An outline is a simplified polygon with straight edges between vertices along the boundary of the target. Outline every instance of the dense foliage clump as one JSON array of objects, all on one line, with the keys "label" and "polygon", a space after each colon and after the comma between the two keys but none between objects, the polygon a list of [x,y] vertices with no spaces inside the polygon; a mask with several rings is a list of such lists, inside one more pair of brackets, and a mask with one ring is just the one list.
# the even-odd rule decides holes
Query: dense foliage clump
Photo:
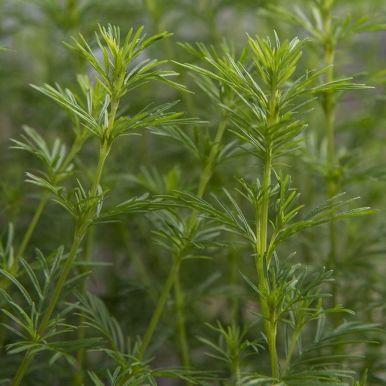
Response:
[{"label": "dense foliage clump", "polygon": [[383,145],[385,73],[381,65],[385,24],[363,14],[376,15],[386,6],[379,1],[311,0],[290,5],[281,1],[100,1],[4,1],[1,6],[0,75],[2,147],[0,275],[1,331],[0,379],[3,385],[220,385],[357,386],[386,384],[386,370],[383,259],[386,241],[383,223],[385,164]]}]

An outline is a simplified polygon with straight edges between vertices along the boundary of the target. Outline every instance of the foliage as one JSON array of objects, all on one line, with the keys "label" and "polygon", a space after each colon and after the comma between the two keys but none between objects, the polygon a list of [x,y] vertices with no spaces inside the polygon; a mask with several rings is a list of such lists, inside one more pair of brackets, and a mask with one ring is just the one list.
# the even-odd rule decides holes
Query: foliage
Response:
[{"label": "foliage", "polygon": [[383,255],[385,239],[383,219],[384,188],[382,128],[384,124],[384,71],[381,67],[384,20],[366,16],[385,9],[381,1],[298,0],[293,5],[280,1],[223,0],[188,2],[145,0],[34,2],[5,0],[1,5],[0,50],[0,116],[3,175],[0,185],[0,310],[0,378],[3,385],[211,385],[344,386],[385,385],[385,380]]}]

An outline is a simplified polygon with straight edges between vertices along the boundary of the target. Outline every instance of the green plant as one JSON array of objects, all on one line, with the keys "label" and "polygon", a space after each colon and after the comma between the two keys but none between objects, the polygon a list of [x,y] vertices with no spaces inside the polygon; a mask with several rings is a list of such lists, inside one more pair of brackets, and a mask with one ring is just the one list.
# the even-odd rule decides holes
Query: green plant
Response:
[{"label": "green plant", "polygon": [[[296,6],[293,11],[277,6],[269,8],[268,15],[280,18],[287,23],[298,26],[305,30],[311,41],[320,51],[320,56],[327,69],[324,77],[327,82],[335,82],[337,70],[336,54],[341,44],[361,33],[385,30],[385,25],[377,22],[372,22],[366,15],[356,19],[349,14],[344,17],[334,13],[335,0],[316,1],[311,5],[309,15]],[[325,180],[325,188],[328,198],[332,198],[345,188],[344,183],[350,173],[356,173],[352,169],[358,166],[356,160],[349,161],[350,156],[339,152],[339,145],[337,141],[337,126],[336,122],[337,112],[343,93],[338,89],[324,91],[320,100],[321,107],[323,112],[324,126],[322,137],[325,142],[325,154],[319,159],[313,159],[314,167],[321,171]],[[337,260],[340,252],[337,246],[338,231],[335,221],[331,221],[329,225],[329,251],[325,262],[330,269],[338,270],[339,264]],[[338,291],[335,283],[332,288],[333,296],[333,303],[337,302]]]},{"label": "green plant", "polygon": [[[369,58],[383,56],[376,47],[378,36],[365,33],[384,30],[383,24],[362,15],[384,7],[379,0],[360,1],[300,0],[292,8],[280,1],[255,1],[139,2],[70,1],[56,4],[43,0],[31,3],[3,1],[0,45],[11,47],[0,54],[0,123],[5,146],[0,156],[5,166],[0,185],[1,212],[0,269],[0,383],[20,385],[186,385],[221,386],[286,385],[290,386],[333,385],[359,386],[384,384],[384,282],[382,272],[385,234],[381,216],[371,208],[384,206],[382,129],[385,119],[383,106],[384,72]],[[127,24],[137,25],[138,21],[155,34],[147,38],[143,27],[127,29]],[[116,23],[98,27],[94,36],[95,19]],[[26,185],[14,178],[27,168]],[[28,80],[44,86],[24,87]],[[65,37],[66,53],[57,42]],[[26,121],[19,135],[13,130]],[[173,31],[179,44],[164,29]],[[307,36],[290,40],[286,36]],[[351,72],[354,78],[341,76]]]},{"label": "green plant", "polygon": [[[318,85],[313,84],[325,70],[310,72],[290,82],[301,55],[302,43],[297,39],[282,43],[275,35],[275,41],[249,38],[251,60],[237,61],[227,52],[222,56],[205,55],[205,59],[214,70],[210,70],[189,64],[184,66],[202,75],[223,83],[235,93],[239,102],[236,106],[220,104],[230,116],[234,126],[232,130],[245,144],[245,150],[262,161],[262,177],[253,183],[241,178],[239,192],[251,207],[248,211],[256,214],[252,221],[245,215],[234,197],[225,190],[230,207],[218,200],[220,208],[215,207],[198,197],[179,192],[177,199],[184,206],[190,206],[226,227],[229,231],[242,237],[249,243],[257,272],[257,284],[250,284],[258,296],[263,329],[271,364],[271,377],[266,382],[287,377],[288,382],[301,382],[300,377],[291,373],[292,357],[303,331],[309,322],[323,318],[329,313],[340,312],[340,308],[323,309],[321,295],[300,294],[304,289],[295,267],[289,268],[276,257],[278,249],[285,240],[304,229],[336,219],[365,214],[369,212],[368,208],[349,210],[339,209],[349,203],[333,197],[324,205],[302,218],[300,214],[302,206],[297,204],[298,194],[290,185],[290,178],[277,168],[279,158],[291,155],[299,145],[300,135],[306,124],[298,115],[305,104],[302,95],[330,92],[337,89],[350,89],[358,87],[345,79]],[[311,369],[307,376],[307,370],[301,373],[307,380],[308,384],[318,384],[322,382],[344,382],[345,372],[339,375],[338,369],[332,374],[328,371]],[[292,326],[284,366],[281,370],[277,344],[278,334],[282,324]],[[322,274],[310,288],[318,288],[324,281]],[[323,365],[323,357],[319,356],[317,366]]]},{"label": "green plant", "polygon": [[[156,67],[165,62],[145,60],[133,66],[132,62],[144,49],[158,40],[167,37],[166,32],[146,39],[142,34],[142,29],[130,30],[122,43],[119,29],[111,26],[107,28],[101,27],[96,39],[102,54],[102,60],[98,59],[82,36],[70,46],[85,57],[97,74],[93,82],[82,77],[83,100],[67,89],[47,85],[36,88],[67,110],[75,122],[76,142],[67,157],[64,146],[57,140],[50,151],[42,137],[30,128],[26,128],[24,141],[15,141],[16,147],[31,152],[45,163],[48,170],[40,175],[27,174],[29,181],[48,191],[57,203],[67,210],[74,220],[74,236],[68,255],[63,259],[61,251],[53,266],[60,271],[50,292],[45,291],[45,297],[32,267],[25,262],[24,267],[31,276],[32,283],[37,290],[40,299],[39,312],[36,312],[35,304],[29,296],[25,296],[31,307],[30,318],[7,296],[8,301],[27,319],[24,321],[5,311],[7,316],[16,321],[19,327],[32,339],[31,343],[19,346],[18,351],[25,352],[12,384],[19,386],[35,355],[57,327],[54,313],[75,263],[82,242],[90,228],[103,214],[102,208],[105,194],[100,185],[105,164],[114,142],[118,137],[130,135],[133,131],[145,127],[163,124],[183,123],[179,113],[168,112],[170,105],[149,107],[132,116],[123,115],[120,110],[121,99],[132,90],[151,80],[160,80],[171,85],[179,86],[167,78],[176,74],[170,71],[160,70]],[[94,175],[86,189],[78,178],[76,186],[69,191],[60,184],[62,178],[71,172],[71,162],[83,143],[91,135],[95,136],[99,143],[99,153]],[[8,272],[3,270],[3,275],[17,285],[24,295],[29,294],[13,274],[17,274],[19,262],[49,196],[45,194],[41,200],[20,247]],[[125,211],[130,207],[125,204]],[[59,266],[61,259],[65,261]]]}]

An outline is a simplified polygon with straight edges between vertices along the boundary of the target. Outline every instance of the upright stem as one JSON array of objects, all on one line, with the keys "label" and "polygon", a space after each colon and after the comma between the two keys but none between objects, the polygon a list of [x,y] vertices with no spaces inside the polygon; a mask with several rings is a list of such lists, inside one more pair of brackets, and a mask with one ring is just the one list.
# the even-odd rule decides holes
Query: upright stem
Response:
[{"label": "upright stem", "polygon": [[[151,341],[153,335],[161,317],[171,290],[174,285],[174,292],[175,300],[177,307],[177,320],[179,343],[182,362],[185,367],[190,367],[189,348],[186,330],[185,319],[185,308],[184,295],[180,275],[180,271],[182,263],[183,254],[188,242],[180,248],[177,255],[174,256],[172,266],[158,301],[154,312],[147,328],[139,353],[139,359],[143,358],[146,350]],[[222,138],[226,128],[226,121],[224,118],[219,125],[215,136],[214,143],[209,154],[207,161],[201,174],[197,190],[197,196],[201,198],[212,175],[215,165],[216,158],[219,151]],[[186,238],[188,241],[197,224],[197,211],[194,210],[188,220]]]},{"label": "upright stem", "polygon": [[[90,197],[93,198],[97,196],[99,186],[102,176],[106,160],[111,148],[111,143],[108,139],[114,124],[118,106],[118,100],[113,98],[109,120],[109,125],[106,134],[106,138],[102,139],[100,145],[98,162],[96,170],[95,177],[90,190]],[[84,376],[86,369],[86,362],[87,360],[85,348],[80,348],[77,354],[79,369],[74,376],[73,383],[75,386],[84,384]],[[84,254],[86,262],[90,260],[90,253],[92,242],[94,235],[94,227],[89,225],[85,229],[84,237],[87,236],[86,246]],[[83,322],[85,319],[85,315],[82,309],[79,316],[79,320],[78,339],[84,339],[86,332]],[[87,290],[87,282],[84,282],[81,290],[84,297]]]},{"label": "upright stem", "polygon": [[189,346],[187,338],[186,326],[185,307],[185,296],[182,287],[180,273],[179,275],[179,269],[176,275],[176,279],[174,285],[174,291],[176,310],[177,321],[177,325],[182,364],[186,369],[190,368],[190,353]]},{"label": "upright stem", "polygon": [[[182,363],[184,367],[189,368],[190,364],[189,344],[188,344],[186,328],[185,307],[185,299],[180,274],[181,267],[177,272],[175,286],[174,290],[177,314],[177,322],[179,334],[179,340]],[[223,136],[226,128],[226,121],[224,117],[219,125],[215,136],[213,145],[209,154],[207,161],[201,174],[197,190],[197,197],[202,198],[205,192],[207,186],[213,174],[216,158],[218,154]],[[197,213],[195,210],[191,215],[187,229],[187,239],[189,239],[197,224]],[[180,254],[179,259],[181,259],[185,248],[182,248]]]},{"label": "upright stem", "polygon": [[[256,209],[256,244],[255,248],[256,256],[256,266],[258,277],[258,287],[261,293],[260,300],[262,314],[264,321],[264,329],[267,341],[271,365],[272,378],[279,378],[280,374],[279,367],[279,360],[277,350],[277,320],[275,310],[268,302],[266,297],[270,291],[268,279],[266,275],[269,258],[267,255],[269,212],[272,166],[272,148],[269,133],[267,132],[266,137],[266,142],[265,157],[263,169],[263,176],[261,189],[262,191],[262,198],[260,204]],[[275,78],[272,82],[269,109],[269,115],[267,131],[273,125],[277,123],[278,118],[277,103],[277,97],[278,93]]]},{"label": "upright stem", "polygon": [[67,11],[69,16],[69,20],[67,21],[71,22],[71,28],[73,28],[78,25],[79,20],[79,16],[78,1],[76,0],[67,0]]},{"label": "upright stem", "polygon": [[292,334],[288,348],[287,356],[285,362],[284,368],[284,372],[286,373],[290,367],[291,361],[296,348],[300,333],[299,329],[295,329]]},{"label": "upright stem", "polygon": [[40,336],[44,335],[50,321],[53,312],[57,304],[66,282],[66,280],[74,264],[77,254],[77,252],[85,234],[85,230],[77,230],[76,228],[74,235],[74,239],[68,256],[62,269],[58,279],[55,286],[54,291],[51,297],[50,296],[50,301],[44,313],[40,323],[38,331]]},{"label": "upright stem", "polygon": [[236,384],[236,386],[239,386],[240,384],[241,376],[240,359],[241,358],[237,358],[237,360],[235,364],[234,362],[233,368],[233,372],[235,376]]},{"label": "upright stem", "polygon": [[[100,184],[106,160],[110,152],[112,143],[110,139],[119,105],[119,98],[113,96],[111,103],[111,107],[109,115],[109,124],[100,143],[98,161],[96,169],[95,176],[90,189],[90,197],[93,198],[97,197],[98,192],[98,188]],[[75,375],[73,381],[74,385],[83,385],[83,381],[86,363],[86,352],[84,348],[80,348],[77,354],[79,367],[79,371]],[[94,228],[90,225],[88,223],[85,228],[83,237],[88,236],[88,241],[85,256],[88,261],[89,259],[89,250],[90,250],[94,232]],[[83,339],[86,332],[82,322],[85,318],[84,312],[82,311],[79,316],[79,321],[80,319],[78,334],[79,339]],[[82,290],[82,295],[85,295],[87,288],[85,283],[83,283]],[[92,217],[96,214],[92,213]]]},{"label": "upright stem", "polygon": [[20,385],[22,380],[34,357],[32,353],[28,351],[23,358],[22,362],[20,364],[17,372],[13,380],[11,385],[14,386]]},{"label": "upright stem", "polygon": [[27,246],[38,223],[45,207],[51,195],[47,190],[42,196],[38,205],[25,233],[21,243],[17,251],[15,261],[16,269],[17,271],[18,260],[23,256]]},{"label": "upright stem", "polygon": [[267,147],[265,160],[264,165],[262,185],[262,199],[261,203],[260,208],[258,208],[257,226],[256,235],[257,240],[258,262],[258,270],[260,273],[264,273],[264,265],[266,258],[267,245],[268,233],[269,209],[269,202],[271,182],[272,157],[271,153],[271,149]]},{"label": "upright stem", "polygon": [[170,292],[175,282],[180,263],[175,262],[177,263],[173,264],[166,281],[150,321],[144,336],[138,355],[138,359],[142,360],[147,349],[150,343],[166,304],[169,297]]},{"label": "upright stem", "polygon": [[[94,219],[95,213],[88,213],[85,220],[75,226],[73,242],[68,256],[61,271],[48,305],[44,312],[38,328],[39,336],[43,336],[48,328],[50,320],[59,300],[69,274],[74,264],[77,254],[77,252],[86,234],[90,224],[90,220]],[[90,196],[95,197],[97,193],[106,159],[109,153],[111,145],[105,141],[101,143],[95,177],[91,185]],[[30,349],[25,354],[25,355],[12,382],[12,386],[19,386],[27,370],[35,355]],[[113,126],[116,112],[118,105],[112,104],[112,111],[110,125]]]},{"label": "upright stem", "polygon": [[[78,350],[77,356],[77,360],[79,369],[74,375],[73,382],[74,386],[80,386],[84,385],[85,374],[87,367],[87,361],[86,348],[83,347]],[[85,245],[83,249],[83,257],[84,261],[88,263],[91,257],[91,253],[95,230],[95,226],[91,226],[86,235]],[[86,327],[84,323],[86,319],[83,309],[81,313],[80,311],[78,326],[78,339],[83,340],[86,336]],[[82,296],[86,296],[87,288],[87,284],[88,282],[86,278],[81,284],[81,292]],[[88,268],[80,267],[79,272],[81,274],[86,272]]]},{"label": "upright stem", "polygon": [[271,150],[269,146],[266,150],[266,157],[264,165],[262,188],[262,200],[260,205],[257,209],[256,244],[256,265],[258,276],[258,287],[261,293],[260,300],[262,314],[264,321],[264,329],[267,340],[271,366],[272,378],[279,378],[279,362],[276,344],[277,334],[277,323],[275,314],[275,310],[270,307],[267,300],[266,295],[268,295],[269,289],[268,279],[266,276],[266,267],[268,263],[267,249],[268,233],[269,211],[269,203],[271,182],[272,160]]},{"label": "upright stem", "polygon": [[92,197],[96,197],[101,178],[106,160],[108,156],[110,150],[110,146],[107,142],[103,142],[100,147],[99,154],[98,162],[95,174],[95,178],[93,181],[90,191],[90,196]]},{"label": "upright stem", "polygon": [[[12,272],[17,273],[19,266],[19,260],[23,256],[37,226],[51,195],[47,190],[42,196],[37,207],[36,206],[35,212],[30,222],[19,247],[17,250],[12,268]],[[57,172],[57,175],[66,170],[75,157],[82,147],[87,137],[86,133],[84,132],[77,135],[68,154],[67,155],[63,163]],[[2,342],[4,337],[0,335],[0,343]],[[0,286],[4,285],[4,286],[8,285],[0,282]]]},{"label": "upright stem", "polygon": [[[84,235],[84,232],[80,232],[76,230],[75,233],[73,243],[68,257],[63,267],[55,286],[54,291],[51,297],[48,305],[39,324],[38,331],[40,336],[44,335],[49,324],[53,312],[56,306],[70,271],[73,266],[77,253],[79,247]],[[20,385],[28,368],[32,361],[35,355],[30,349],[25,354],[25,355],[12,382],[12,386],[16,386]]]},{"label": "upright stem", "polygon": [[227,119],[225,115],[219,124],[214,140],[213,144],[210,151],[204,168],[201,174],[199,184],[197,191],[197,197],[202,198],[205,192],[207,185],[212,177],[215,166],[216,159],[218,155],[221,145],[222,139],[224,135],[226,129],[227,123]]},{"label": "upright stem", "polygon": [[[238,283],[239,257],[238,250],[231,250],[228,256],[228,266],[230,267],[229,278],[229,283],[231,288],[236,288]],[[230,313],[231,319],[237,323],[240,323],[242,318],[240,311],[240,295],[234,289],[231,293],[230,305],[231,311]]]},{"label": "upright stem", "polygon": [[[325,117],[327,136],[327,153],[328,173],[326,177],[326,183],[328,198],[334,197],[337,193],[338,188],[337,184],[336,169],[335,133],[335,118],[336,110],[335,95],[333,91],[329,91],[324,96],[323,108]],[[329,66],[326,75],[327,82],[331,82],[334,80],[335,44],[333,39],[332,22],[332,9],[333,1],[329,0],[325,0],[323,11],[323,26],[325,35],[323,48],[325,65]],[[337,242],[336,221],[331,221],[329,225],[329,237],[330,249],[328,259],[328,268],[335,269],[337,262],[336,260],[337,256]],[[334,305],[336,302],[336,284],[333,284],[332,292]]]}]

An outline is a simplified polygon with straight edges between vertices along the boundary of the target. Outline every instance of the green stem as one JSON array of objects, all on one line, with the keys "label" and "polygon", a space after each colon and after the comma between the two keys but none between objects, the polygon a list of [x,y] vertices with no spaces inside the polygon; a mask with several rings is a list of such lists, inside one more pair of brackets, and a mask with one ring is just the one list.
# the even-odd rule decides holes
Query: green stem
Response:
[{"label": "green stem", "polygon": [[[39,324],[38,332],[39,336],[43,336],[49,324],[53,312],[56,306],[62,291],[75,260],[77,253],[79,247],[84,235],[84,232],[80,232],[76,230],[72,246],[69,254],[59,276],[49,303]],[[26,353],[12,382],[12,386],[16,386],[20,385],[27,370],[35,355],[30,349]]]},{"label": "green stem", "polygon": [[66,260],[55,286],[54,291],[50,298],[50,301],[44,313],[41,321],[39,327],[38,331],[40,336],[44,335],[50,321],[53,312],[59,300],[61,294],[65,285],[67,278],[74,264],[77,254],[77,252],[84,237],[86,231],[79,231],[75,230],[74,240],[70,250],[69,255]]},{"label": "green stem", "polygon": [[277,323],[276,312],[272,305],[271,307],[266,299],[270,291],[268,279],[266,273],[269,262],[270,256],[267,255],[269,214],[270,195],[271,185],[271,177],[273,165],[272,150],[271,142],[268,129],[278,121],[277,100],[278,92],[275,79],[273,79],[271,87],[271,93],[270,97],[268,126],[267,127],[265,157],[263,169],[262,194],[260,205],[257,205],[256,212],[256,244],[255,248],[256,256],[256,265],[258,277],[258,287],[262,295],[260,297],[261,310],[264,322],[264,329],[267,341],[271,365],[272,378],[279,378],[280,374],[277,347]]},{"label": "green stem", "polygon": [[[336,112],[335,93],[331,91],[325,94],[324,99],[323,107],[325,118],[327,137],[327,155],[328,173],[326,177],[326,183],[328,198],[336,196],[338,189],[338,183],[336,173],[336,161],[335,138],[335,118]],[[335,47],[332,26],[332,9],[333,1],[326,0],[324,4],[323,13],[323,26],[325,35],[323,48],[324,52],[324,60],[326,65],[329,66],[326,75],[326,81],[331,83],[334,79]],[[335,269],[337,264],[337,238],[336,221],[331,221],[329,225],[329,239],[330,249],[327,264],[330,269]],[[332,285],[332,298],[333,304],[336,304],[337,290],[335,281]]]},{"label": "green stem", "polygon": [[67,6],[68,18],[68,22],[70,22],[70,26],[71,28],[75,28],[79,23],[79,11],[77,3],[77,0],[67,0]]},{"label": "green stem", "polygon": [[256,264],[258,276],[258,288],[263,295],[260,297],[261,309],[264,322],[264,329],[267,340],[271,366],[272,378],[279,378],[279,362],[276,344],[277,336],[277,323],[274,310],[270,309],[266,296],[269,291],[269,286],[266,275],[266,267],[268,263],[267,248],[269,213],[269,205],[271,181],[272,159],[270,147],[268,145],[266,152],[266,157],[264,167],[262,186],[262,199],[260,207],[257,208],[256,247]]},{"label": "green stem", "polygon": [[19,258],[23,256],[27,246],[38,223],[45,207],[50,197],[50,192],[46,191],[41,198],[30,223],[25,233],[21,243],[17,251],[15,259],[15,266],[14,268],[16,272],[18,268],[18,264]]},{"label": "green stem", "polygon": [[238,386],[240,385],[241,377],[240,361],[238,360],[235,366],[234,371],[235,376],[236,380],[236,385]]},{"label": "green stem", "polygon": [[[111,148],[111,143],[108,139],[111,131],[113,127],[118,106],[118,101],[113,99],[109,121],[109,126],[106,133],[106,140],[101,140],[99,151],[99,156],[94,179],[90,191],[90,197],[92,198],[97,196],[99,184],[100,184],[105,164]],[[87,364],[86,361],[86,352],[85,348],[80,348],[77,354],[79,370],[76,373],[73,379],[74,386],[80,386],[84,384],[84,376]],[[87,241],[84,253],[85,260],[88,262],[90,259],[90,253],[92,245],[92,241],[94,236],[94,227],[86,223],[86,225],[83,237],[87,236]],[[86,334],[86,330],[83,323],[85,316],[83,310],[79,316],[79,322],[78,337],[80,340],[84,338]],[[82,295],[85,296],[87,289],[87,281],[85,281],[82,286]],[[90,215],[94,217],[94,213]]]},{"label": "green stem", "polygon": [[150,343],[166,304],[169,297],[170,292],[175,282],[180,266],[180,261],[176,260],[173,264],[166,281],[158,301],[154,312],[152,316],[144,336],[138,355],[138,359],[142,360],[147,349]]},{"label": "green stem", "polygon": [[[177,321],[179,336],[179,341],[182,363],[186,368],[190,368],[190,363],[189,346],[187,338],[185,311],[185,299],[180,274],[180,268],[177,272],[174,293],[177,310]],[[207,186],[212,176],[223,136],[226,128],[226,121],[224,117],[219,125],[206,163],[200,177],[197,192],[197,197],[202,198],[205,192]],[[197,225],[197,211],[193,211],[189,220],[187,231],[187,239],[189,240],[192,233]],[[183,253],[185,249],[185,246],[180,250],[178,259],[182,259]]]},{"label": "green stem", "polygon": [[268,346],[270,355],[271,367],[272,377],[275,378],[279,378],[280,374],[279,367],[279,360],[278,356],[276,343],[277,339],[277,325],[276,321],[271,320],[267,323],[266,327],[266,331],[269,328],[267,337],[268,341]]},{"label": "green stem", "polygon": [[[113,129],[119,104],[119,98],[112,98],[111,108],[109,116],[109,124],[105,134],[101,141],[99,151],[99,156],[95,174],[95,177],[91,186],[90,193],[91,198],[96,197],[98,193],[98,188],[102,178],[102,176],[106,161],[111,149],[111,133]],[[84,375],[86,371],[86,352],[85,348],[80,348],[77,354],[79,370],[74,377],[74,385],[83,385],[84,381]],[[86,261],[90,261],[90,253],[92,245],[92,241],[94,236],[94,228],[87,223],[83,237],[87,236],[87,241],[84,256]],[[86,332],[83,323],[85,316],[82,311],[79,317],[79,322],[78,339],[84,339]],[[87,282],[85,281],[82,287],[82,294],[85,295],[87,290]],[[94,217],[94,214],[90,215]]]},{"label": "green stem", "polygon": [[228,264],[230,268],[229,277],[229,283],[231,288],[235,288],[231,292],[230,307],[231,311],[230,315],[232,320],[237,323],[241,322],[242,318],[240,312],[240,296],[235,290],[238,284],[238,280],[239,258],[237,251],[231,250],[228,256]]},{"label": "green stem", "polygon": [[[142,344],[139,351],[139,359],[143,359],[146,350],[150,343],[156,328],[159,322],[166,304],[167,300],[174,285],[178,281],[178,288],[174,294],[178,297],[178,301],[175,299],[178,304],[179,311],[177,314],[177,323],[179,327],[179,344],[183,363],[190,363],[189,354],[189,346],[186,338],[185,313],[185,308],[182,284],[180,278],[180,270],[182,262],[183,253],[185,249],[183,245],[178,254],[173,260],[173,264],[158,301],[155,309],[144,336]],[[201,198],[212,175],[216,160],[220,147],[221,141],[226,129],[226,122],[225,118],[219,125],[211,150],[199,181],[197,192],[197,196]],[[187,233],[187,241],[197,225],[197,217],[198,213],[195,209],[188,220]]]},{"label": "green stem", "polygon": [[178,333],[182,364],[186,369],[190,369],[190,363],[189,346],[187,338],[186,326],[185,309],[185,297],[183,291],[181,287],[181,280],[179,270],[176,275],[176,279],[174,285],[174,292],[176,308],[177,324]]},{"label": "green stem", "polygon": [[96,197],[97,195],[98,189],[106,160],[108,156],[110,150],[110,146],[106,143],[108,142],[103,142],[100,147],[98,162],[95,174],[95,178],[92,184],[90,191],[90,196],[92,197]]},{"label": "green stem", "polygon": [[227,119],[225,115],[222,119],[219,125],[206,163],[200,178],[199,185],[197,192],[197,197],[202,198],[205,192],[207,186],[213,174],[216,164],[215,164],[220,150],[222,139],[224,135],[227,125]]},{"label": "green stem", "polygon": [[[16,253],[14,262],[12,268],[12,272],[17,273],[19,266],[19,262],[20,258],[24,255],[25,251],[28,246],[32,236],[37,226],[47,204],[49,200],[50,196],[50,192],[45,192],[41,198],[30,223],[25,233],[21,243]],[[86,130],[85,132],[77,134],[69,152],[66,157],[63,163],[57,172],[57,176],[54,179],[64,171],[65,171],[82,147],[88,136]],[[4,283],[0,282],[0,286],[7,288],[8,282]],[[3,342],[4,336],[0,335],[0,344]]]},{"label": "green stem", "polygon": [[[94,217],[95,213],[90,213],[91,218],[87,218],[83,223],[75,227],[73,242],[68,256],[62,269],[47,307],[39,324],[38,331],[40,337],[44,335],[51,319],[52,314],[54,311],[61,295],[68,276],[73,266],[81,243],[87,232],[90,223],[89,220]],[[96,196],[97,191],[101,178],[105,162],[111,146],[106,143],[102,143],[100,149],[98,163],[94,181],[93,181],[90,193],[92,197]],[[35,355],[31,350],[27,351],[23,360],[20,365],[16,375],[12,382],[12,386],[18,386],[22,380],[27,370]]]},{"label": "green stem", "polygon": [[272,157],[270,148],[267,148],[266,152],[266,156],[264,166],[263,178],[262,185],[262,199],[260,207],[258,208],[257,227],[256,234],[257,248],[258,270],[260,273],[264,273],[264,265],[266,257],[268,234],[269,208],[269,204],[271,181]]},{"label": "green stem", "polygon": [[[73,382],[75,386],[80,386],[84,385],[87,366],[87,362],[86,349],[83,347],[78,350],[77,356],[77,364],[79,369],[75,373]],[[95,230],[95,227],[91,226],[88,230],[86,237],[85,245],[83,253],[83,257],[85,262],[89,262],[91,257],[91,253]],[[85,324],[86,317],[84,311],[82,310],[79,315],[78,332],[78,338],[81,342],[86,336],[86,329]],[[86,296],[87,288],[87,283],[88,283],[87,279],[82,283],[81,292],[82,296]],[[81,266],[79,270],[81,274],[86,272],[87,268]]]},{"label": "green stem", "polygon": [[19,366],[18,370],[12,382],[11,386],[16,386],[20,385],[22,380],[24,376],[34,357],[30,352],[27,352]]},{"label": "green stem", "polygon": [[289,369],[291,363],[292,357],[295,351],[296,347],[300,332],[299,330],[295,330],[292,335],[291,338],[290,343],[288,347],[288,351],[284,367],[284,371],[286,374]]}]

